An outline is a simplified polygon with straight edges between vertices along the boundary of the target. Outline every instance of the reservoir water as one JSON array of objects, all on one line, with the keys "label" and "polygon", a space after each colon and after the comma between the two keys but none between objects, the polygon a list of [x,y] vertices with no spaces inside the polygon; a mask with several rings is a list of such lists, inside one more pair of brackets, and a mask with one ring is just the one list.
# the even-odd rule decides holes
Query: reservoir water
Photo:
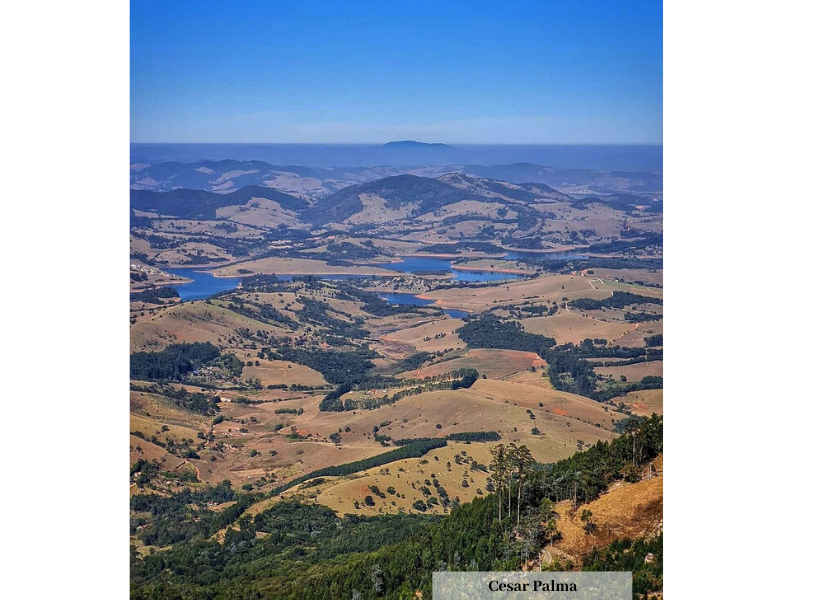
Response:
[{"label": "reservoir water", "polygon": [[230,290],[237,288],[241,280],[240,278],[228,278],[216,277],[210,272],[199,270],[195,268],[169,268],[163,269],[165,272],[192,280],[190,283],[176,284],[172,285],[178,292],[183,301],[203,299],[207,298],[217,293]]},{"label": "reservoir water", "polygon": [[[391,270],[404,273],[446,272],[453,274],[452,280],[464,282],[487,282],[514,279],[519,278],[518,274],[481,271],[472,271],[456,269],[452,264],[454,259],[418,256],[404,256],[400,262],[375,265]],[[237,288],[242,278],[236,277],[217,277],[202,267],[164,268],[166,272],[192,280],[188,283],[174,285],[183,301],[204,299],[217,293]],[[509,260],[524,257],[541,257],[553,260],[583,258],[588,257],[575,252],[562,252],[545,254],[519,251],[511,251],[503,258]],[[425,306],[432,304],[432,301],[417,298],[409,294],[389,294],[383,297],[389,302]],[[343,280],[364,277],[357,275],[318,276],[334,280]],[[452,316],[459,317],[468,314],[462,311],[444,310]],[[291,279],[295,275],[277,275],[281,279]]]}]

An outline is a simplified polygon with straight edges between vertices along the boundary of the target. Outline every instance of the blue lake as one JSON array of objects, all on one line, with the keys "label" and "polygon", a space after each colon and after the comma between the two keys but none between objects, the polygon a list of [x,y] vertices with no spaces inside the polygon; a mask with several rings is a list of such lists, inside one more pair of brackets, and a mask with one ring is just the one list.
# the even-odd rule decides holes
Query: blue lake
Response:
[{"label": "blue lake", "polygon": [[[456,270],[452,265],[453,259],[417,256],[406,256],[399,262],[375,265],[391,270],[405,273],[443,271],[451,273],[454,281],[471,282],[487,282],[514,279],[519,278],[517,274],[500,273],[481,271]],[[190,279],[191,283],[174,285],[183,301],[204,299],[217,293],[237,288],[240,282],[240,277],[229,278],[215,277],[211,272],[194,267],[164,269],[169,273]],[[545,254],[519,251],[512,251],[505,256],[506,260],[524,257],[541,257],[553,260],[583,258],[588,257],[577,252],[562,252]],[[432,304],[432,301],[416,298],[409,294],[390,294],[383,297],[389,302],[425,306]],[[332,275],[318,277],[334,280],[344,280],[365,277],[358,275]],[[463,311],[445,310],[450,316],[457,318],[468,314]],[[278,275],[280,279],[289,280],[295,275]]]},{"label": "blue lake", "polygon": [[207,298],[217,293],[234,289],[240,284],[240,278],[226,278],[216,277],[210,272],[203,271],[192,268],[169,268],[163,270],[168,273],[193,280],[191,283],[179,284],[173,284],[173,286],[179,293],[181,299],[185,301],[202,299]]}]

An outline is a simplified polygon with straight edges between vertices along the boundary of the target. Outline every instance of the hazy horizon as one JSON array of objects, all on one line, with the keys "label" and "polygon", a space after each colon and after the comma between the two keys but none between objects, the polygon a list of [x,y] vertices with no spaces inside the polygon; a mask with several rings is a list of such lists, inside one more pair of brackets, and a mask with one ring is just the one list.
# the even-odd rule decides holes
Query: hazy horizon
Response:
[{"label": "hazy horizon", "polygon": [[663,159],[663,146],[659,144],[474,144],[437,145],[410,140],[394,140],[384,144],[339,143],[335,144],[286,144],[264,143],[241,144],[225,143],[130,143],[131,162],[196,162],[206,160],[262,161],[270,164],[309,167],[437,166],[470,165],[494,166],[527,163],[547,167],[617,171],[661,171]]}]

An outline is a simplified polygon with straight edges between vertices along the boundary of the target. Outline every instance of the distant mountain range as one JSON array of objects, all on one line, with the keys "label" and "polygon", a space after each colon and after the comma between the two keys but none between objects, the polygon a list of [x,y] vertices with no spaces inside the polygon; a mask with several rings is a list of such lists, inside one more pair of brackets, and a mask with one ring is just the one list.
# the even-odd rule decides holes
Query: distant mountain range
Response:
[{"label": "distant mountain range", "polygon": [[188,219],[211,220],[224,217],[218,214],[219,209],[233,208],[225,213],[233,216],[237,209],[243,212],[255,209],[267,209],[269,205],[258,206],[255,200],[268,200],[282,209],[296,214],[296,219],[301,226],[307,228],[332,224],[360,225],[366,223],[377,224],[432,216],[461,218],[468,214],[477,221],[489,217],[482,212],[503,207],[505,215],[510,208],[514,213],[533,214],[532,205],[556,202],[574,202],[572,198],[543,184],[516,184],[471,177],[453,172],[434,179],[407,174],[388,177],[345,188],[335,193],[311,201],[264,186],[250,185],[228,193],[216,193],[204,190],[180,188],[165,192],[131,189],[131,208],[142,212]]},{"label": "distant mountain range", "polygon": [[566,169],[584,169],[604,171],[660,172],[662,168],[662,146],[571,145],[451,145],[405,140],[376,145],[347,144],[131,144],[131,163],[141,163],[219,161],[225,160],[258,161],[276,165],[297,165],[314,168],[374,167],[386,166],[404,169],[419,167],[444,167],[466,165],[481,165],[488,166],[528,163]]},{"label": "distant mountain range", "polygon": [[[201,189],[207,191],[223,193],[251,185],[270,187],[291,195],[312,198],[322,198],[351,186],[404,174],[437,177],[450,173],[457,173],[518,184],[537,183],[574,195],[631,193],[660,194],[662,187],[662,173],[565,169],[528,163],[489,166],[477,165],[454,165],[438,167],[399,168],[386,166],[343,168],[322,168],[273,165],[259,160],[243,161],[231,160],[180,162],[175,161],[152,164],[138,162],[131,164],[131,189],[167,191],[179,188]],[[394,142],[396,144],[423,145],[417,142]],[[438,151],[447,151],[445,146]]]}]

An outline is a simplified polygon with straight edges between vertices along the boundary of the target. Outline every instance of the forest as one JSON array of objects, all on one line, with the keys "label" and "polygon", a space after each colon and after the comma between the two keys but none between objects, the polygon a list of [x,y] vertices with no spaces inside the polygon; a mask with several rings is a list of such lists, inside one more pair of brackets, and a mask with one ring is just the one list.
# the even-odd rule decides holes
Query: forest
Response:
[{"label": "forest", "polygon": [[159,352],[136,352],[130,355],[130,378],[138,380],[178,380],[202,365],[208,364],[220,357],[220,350],[209,342],[201,343],[200,342],[171,344]]},{"label": "forest", "polygon": [[154,286],[139,292],[131,293],[130,296],[130,302],[141,302],[155,304],[161,304],[163,299],[172,299],[179,298],[180,296],[176,289],[169,286]]},{"label": "forest", "polygon": [[281,346],[275,353],[267,348],[263,349],[264,353],[270,357],[289,361],[309,367],[321,373],[328,382],[334,384],[357,383],[363,379],[366,373],[372,369],[374,365],[370,360],[377,357],[375,351],[364,348],[358,350],[345,352],[330,350],[310,350],[288,346]]},{"label": "forest", "polygon": [[507,322],[499,320],[496,316],[488,314],[480,318],[469,319],[461,328],[455,331],[459,336],[470,348],[494,348],[542,353],[556,344],[555,340],[549,337],[526,332],[518,322],[514,321]]},{"label": "forest", "polygon": [[614,291],[611,297],[600,300],[588,298],[580,298],[570,301],[570,306],[582,310],[599,310],[603,308],[610,308],[621,309],[629,305],[640,304],[650,304],[663,305],[662,299],[643,296],[627,292],[622,292]]}]

